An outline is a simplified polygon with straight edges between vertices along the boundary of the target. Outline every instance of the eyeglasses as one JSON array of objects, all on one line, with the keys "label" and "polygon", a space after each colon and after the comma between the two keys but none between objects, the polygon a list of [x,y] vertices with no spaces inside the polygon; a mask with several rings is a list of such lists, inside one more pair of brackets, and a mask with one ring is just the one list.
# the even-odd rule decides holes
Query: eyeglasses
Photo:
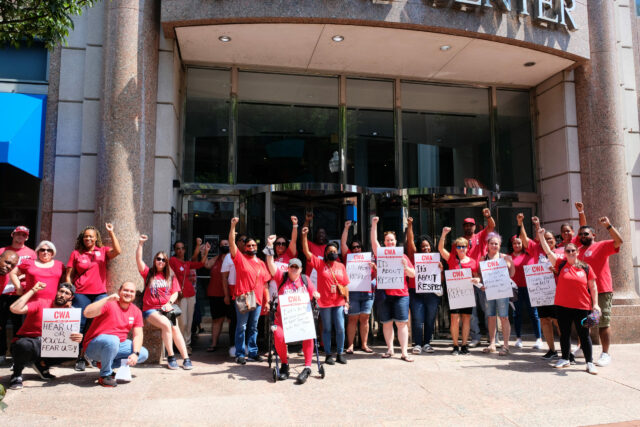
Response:
[{"label": "eyeglasses", "polygon": [[569,254],[571,253],[575,253],[577,252],[576,249],[567,249],[566,248],[565,253]]},{"label": "eyeglasses", "polygon": [[53,249],[46,248],[42,248],[37,251],[39,252],[47,252],[53,254]]},{"label": "eyeglasses", "polygon": [[467,249],[467,246],[456,246],[456,249],[461,250]]},{"label": "eyeglasses", "polygon": [[154,259],[158,262],[165,262],[167,261],[166,258],[161,257],[157,257]]},{"label": "eyeglasses", "polygon": [[278,246],[286,246],[286,242],[275,242],[275,244],[273,245]]},{"label": "eyeglasses", "polygon": [[359,245],[353,245],[351,248],[352,250],[361,249],[361,246]]},{"label": "eyeglasses", "polygon": [[299,266],[295,265],[289,265],[288,268],[293,269],[299,269]]}]

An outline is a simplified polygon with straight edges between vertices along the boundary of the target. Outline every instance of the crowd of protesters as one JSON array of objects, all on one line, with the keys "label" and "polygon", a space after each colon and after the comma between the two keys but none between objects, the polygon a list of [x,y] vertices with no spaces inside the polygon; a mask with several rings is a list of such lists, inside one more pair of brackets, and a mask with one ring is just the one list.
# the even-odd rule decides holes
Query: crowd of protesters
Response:
[{"label": "crowd of protesters", "polygon": [[[582,203],[576,203],[580,224],[577,235],[570,224],[562,224],[559,237],[541,227],[539,218],[532,217],[533,235],[527,235],[522,214],[517,215],[518,230],[503,230],[508,252],[501,252],[503,240],[489,209],[483,209],[483,226],[477,226],[475,218],[464,218],[462,235],[450,238],[451,226],[445,226],[437,243],[428,235],[414,236],[414,219],[408,218],[402,260],[402,286],[397,289],[376,289],[377,264],[375,258],[378,249],[403,246],[393,231],[384,231],[382,245],[378,240],[378,216],[370,219],[371,287],[360,291],[349,290],[348,255],[367,252],[361,239],[350,238],[351,220],[345,223],[340,242],[329,242],[325,230],[319,227],[311,241],[312,214],[308,213],[300,231],[297,217],[291,216],[292,236],[267,236],[264,248],[259,247],[261,239],[236,232],[238,218],[232,218],[227,238],[220,240],[214,257],[208,256],[211,246],[198,238],[190,259],[184,241],[175,241],[173,257],[161,250],[152,256],[150,266],[143,259],[143,248],[148,236],[140,235],[135,259],[144,284],[141,308],[135,304],[136,286],[131,280],[122,284],[109,296],[107,288],[107,264],[122,252],[112,224],[105,224],[111,246],[104,246],[99,229],[89,225],[79,235],[66,266],[56,258],[55,243],[43,239],[32,251],[27,245],[29,229],[21,225],[14,229],[10,246],[0,249],[0,362],[5,362],[8,348],[14,362],[9,388],[22,389],[24,367],[31,366],[42,379],[55,378],[48,369],[67,360],[40,357],[43,309],[75,307],[81,310],[80,331],[70,337],[80,345],[74,368],[83,372],[89,362],[100,368],[99,385],[116,387],[115,371],[124,361],[131,367],[149,357],[143,343],[142,328],[145,322],[160,330],[169,369],[178,369],[175,350],[182,356],[182,369],[191,370],[192,325],[196,308],[196,285],[192,272],[203,267],[209,271],[208,295],[212,320],[210,353],[220,349],[220,337],[225,321],[229,322],[229,354],[239,364],[264,361],[258,346],[259,318],[267,313],[277,294],[303,292],[316,302],[321,317],[316,330],[327,365],[347,364],[348,355],[353,354],[357,337],[362,352],[375,355],[368,342],[371,315],[381,326],[387,348],[379,356],[392,359],[397,330],[401,361],[413,362],[416,355],[435,353],[432,343],[438,309],[448,303],[446,285],[441,292],[417,292],[415,254],[439,254],[443,284],[445,270],[470,270],[475,305],[450,310],[451,354],[464,356],[480,344],[479,326],[484,325],[489,335],[482,353],[511,357],[516,348],[522,348],[522,319],[528,315],[535,339],[532,349],[543,349],[543,338],[549,350],[541,357],[561,369],[575,364],[576,351],[571,352],[571,331],[575,327],[588,373],[597,374],[597,367],[610,365],[609,340],[613,288],[608,258],[619,251],[623,239],[606,216],[597,221],[611,239],[596,239],[596,228],[588,225]],[[532,306],[525,278],[525,266],[538,264],[555,274],[556,288],[553,305]],[[484,260],[503,263],[513,284],[513,297],[488,298],[480,265]],[[281,380],[289,377],[287,350],[281,329],[274,329],[275,350],[282,361]],[[311,372],[313,339],[302,342],[305,366],[297,381],[304,382]],[[588,326],[597,326],[603,351],[595,363]],[[255,310],[241,310],[248,297],[254,299]],[[10,347],[7,341],[7,325],[10,319],[14,332]],[[561,355],[555,348],[554,327],[559,331]],[[278,308],[274,323],[282,327],[282,318]],[[510,345],[512,323],[515,331],[515,345]]]}]

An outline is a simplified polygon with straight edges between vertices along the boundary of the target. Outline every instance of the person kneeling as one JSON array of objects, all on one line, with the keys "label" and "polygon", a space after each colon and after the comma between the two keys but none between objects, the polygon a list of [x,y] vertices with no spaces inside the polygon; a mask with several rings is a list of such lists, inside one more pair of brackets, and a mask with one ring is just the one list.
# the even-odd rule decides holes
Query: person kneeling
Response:
[{"label": "person kneeling", "polygon": [[[30,365],[42,379],[48,380],[56,377],[49,372],[49,367],[63,362],[67,359],[41,358],[41,343],[43,308],[70,308],[75,292],[75,287],[70,283],[60,283],[54,300],[40,300],[36,298],[31,299],[36,293],[48,286],[42,282],[38,282],[11,305],[10,310],[14,314],[27,316],[22,326],[17,332],[11,346],[11,352],[14,364],[10,382],[10,389],[19,389],[23,388],[22,373],[24,367]],[[81,342],[82,334],[73,332],[69,337],[75,342]]]},{"label": "person kneeling", "polygon": [[[84,346],[85,354],[91,359],[99,361],[100,373],[99,384],[105,387],[113,387],[117,385],[113,368],[121,366],[121,361],[127,359],[128,366],[134,366],[145,361],[148,357],[148,350],[142,346],[143,338],[143,322],[141,310],[133,304],[137,292],[133,282],[126,282],[121,285],[117,294],[113,294],[86,307],[84,313],[85,317],[94,319],[87,334]],[[127,339],[128,334],[133,328],[132,340]]]}]

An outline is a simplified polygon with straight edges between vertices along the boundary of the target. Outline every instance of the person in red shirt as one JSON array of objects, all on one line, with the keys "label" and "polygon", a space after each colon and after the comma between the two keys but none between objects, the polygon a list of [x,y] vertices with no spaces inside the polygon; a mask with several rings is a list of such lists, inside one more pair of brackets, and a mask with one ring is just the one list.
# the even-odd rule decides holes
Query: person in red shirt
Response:
[{"label": "person in red shirt", "polygon": [[169,264],[180,285],[182,297],[179,301],[179,306],[182,312],[178,319],[178,323],[185,341],[188,353],[191,354],[191,334],[196,302],[196,289],[190,279],[190,273],[204,266],[204,262],[197,260],[200,255],[204,261],[206,259],[211,246],[208,242],[204,247],[204,252],[201,254],[202,239],[197,238],[195,248],[191,260],[185,260],[185,254],[186,248],[184,242],[179,240],[174,243],[174,248],[175,256],[170,258]]},{"label": "person in red shirt", "polygon": [[224,280],[221,270],[224,258],[229,252],[229,242],[226,238],[220,241],[219,250],[219,255],[213,257],[204,262],[204,268],[210,269],[210,278],[207,290],[212,320],[212,325],[211,344],[207,349],[208,353],[216,350],[219,337],[225,318],[231,320],[235,315],[235,311],[231,305],[231,300],[228,282]]},{"label": "person in red shirt", "polygon": [[[20,286],[19,288],[10,282],[10,274],[0,275],[0,363],[4,361],[7,348],[7,343],[6,326],[10,317],[14,332],[18,330],[22,324],[22,316],[11,313],[10,307],[19,297],[20,288],[24,287],[25,283],[25,278],[20,275]],[[18,265],[27,260],[36,258],[36,253],[25,244],[29,236],[29,229],[22,225],[16,227],[11,234],[12,240],[11,245],[0,249],[0,255],[6,251],[11,251],[18,255]]]},{"label": "person in red shirt", "polygon": [[161,330],[163,343],[167,352],[167,368],[174,370],[179,368],[173,350],[174,342],[183,359],[183,369],[190,371],[193,367],[188,354],[185,342],[180,329],[177,324],[173,306],[179,297],[180,285],[169,265],[169,259],[166,253],[161,251],[154,255],[151,269],[142,260],[144,243],[148,240],[148,236],[141,234],[136,252],[136,261],[140,274],[144,279],[145,285],[143,297],[143,317],[152,325]]},{"label": "person in red shirt", "polygon": [[[251,292],[255,292],[256,304],[256,309],[241,314],[236,305],[237,323],[236,327],[235,342],[236,351],[235,355],[237,364],[245,365],[247,359],[258,362],[264,360],[258,353],[257,339],[258,331],[257,325],[263,304],[269,310],[268,289],[268,282],[272,278],[264,262],[257,257],[257,243],[255,239],[247,237],[244,246],[244,253],[240,252],[234,240],[235,236],[235,227],[239,220],[236,216],[231,221],[229,234],[230,252],[236,271],[236,282],[234,288],[234,298]],[[246,341],[247,345],[245,347],[245,335],[248,335]]]},{"label": "person in red shirt", "polygon": [[288,263],[290,259],[297,257],[297,246],[298,224],[298,218],[295,216],[291,216],[292,228],[291,237],[289,242],[287,244],[287,239],[283,236],[278,236],[274,244],[275,256],[275,262]]},{"label": "person in red shirt", "polygon": [[[401,359],[409,363],[415,360],[408,355],[408,335],[409,299],[408,280],[415,277],[415,272],[411,260],[403,253],[402,263],[404,267],[403,272],[404,276],[403,280],[404,286],[402,289],[389,289],[385,290],[385,299],[378,305],[380,321],[383,325],[383,332],[388,350],[381,356],[384,358],[391,358],[394,353],[394,333],[393,324],[395,324],[398,330],[398,338],[401,349]],[[377,254],[380,245],[377,239],[377,226],[380,218],[376,216],[372,218],[370,237],[373,253]],[[384,232],[384,247],[393,247],[397,246],[397,241],[395,232],[391,231]]]},{"label": "person in red shirt", "polygon": [[56,253],[56,247],[52,242],[45,240],[39,243],[35,250],[37,257],[36,259],[27,259],[16,267],[10,274],[11,281],[17,289],[21,288],[18,274],[24,274],[25,280],[25,284],[21,292],[24,292],[30,289],[38,282],[42,282],[48,285],[43,291],[36,294],[36,298],[50,300],[54,299],[56,295],[58,285],[61,281],[65,270],[64,264],[58,260],[54,260]]},{"label": "person in red shirt", "polygon": [[[117,385],[113,369],[121,367],[123,359],[127,361],[127,365],[134,366],[139,363],[143,363],[148,357],[148,351],[143,346],[143,318],[141,310],[134,303],[136,292],[135,284],[131,282],[124,282],[119,288],[118,293],[112,294],[87,306],[84,311],[84,315],[90,319],[94,319],[87,333],[84,343],[84,348],[88,357],[99,362],[100,372],[99,384],[105,387],[113,387]],[[132,331],[132,339],[126,339],[130,331]]]},{"label": "person in red shirt", "polygon": [[[71,254],[67,264],[65,281],[72,283],[76,286],[76,294],[73,302],[73,306],[82,310],[89,304],[107,296],[107,263],[122,252],[112,224],[106,222],[105,227],[113,243],[113,247],[103,246],[100,232],[95,226],[88,226],[78,235],[74,250]],[[82,350],[75,366],[75,370],[84,372],[86,365]],[[83,313],[81,317],[81,332],[85,333],[89,326]]]},{"label": "person in red shirt", "polygon": [[[455,250],[455,256],[445,249],[445,243],[446,237],[451,231],[451,227],[444,227],[438,245],[438,249],[443,259],[447,262],[449,269],[460,269],[467,268],[471,269],[474,278],[478,277],[479,265],[477,261],[467,255],[469,247],[469,241],[463,237],[459,237],[453,242]],[[469,354],[467,343],[470,331],[471,315],[474,307],[467,307],[458,309],[450,310],[450,329],[453,345],[452,355],[465,354]],[[462,346],[459,346],[460,317],[462,317]]]},{"label": "person in red shirt", "polygon": [[[287,279],[283,284],[284,277],[284,273],[277,268],[272,255],[267,255],[266,262],[270,272],[274,277],[275,281],[275,288],[272,293],[276,299],[280,295],[295,293],[308,293],[311,301],[314,297],[317,301],[321,296],[316,290],[312,282],[307,278],[308,287],[305,286],[301,276],[302,268],[302,262],[297,258],[293,258],[288,262]],[[279,380],[286,380],[289,376],[289,369],[287,353],[287,346],[284,339],[280,307],[279,305],[275,314],[274,324],[277,328],[274,332],[274,344],[279,357],[282,361],[280,372]],[[305,362],[305,367],[301,373],[297,376],[297,382],[301,384],[305,382],[311,373],[311,369],[313,353],[313,339],[309,339],[302,342],[303,351]],[[273,249],[272,245],[275,240],[276,236],[269,236],[267,243],[267,248]]]},{"label": "person in red shirt", "polygon": [[[23,385],[22,374],[24,367],[31,365],[41,378],[46,380],[56,378],[49,371],[49,367],[63,363],[66,359],[41,358],[42,317],[44,308],[70,308],[74,295],[75,287],[69,283],[56,284],[57,291],[53,300],[49,299],[34,298],[34,296],[46,289],[48,285],[43,282],[37,282],[26,291],[10,308],[14,314],[26,315],[23,325],[16,333],[11,345],[11,352],[13,360],[13,371],[10,381],[10,389],[21,389]],[[80,343],[82,339],[82,333],[71,333],[70,340]]]},{"label": "person in red shirt", "polygon": [[616,228],[612,226],[608,217],[601,217],[598,222],[610,233],[611,240],[595,241],[595,230],[591,227],[587,225],[580,227],[578,235],[582,244],[579,248],[578,258],[592,267],[597,278],[596,283],[598,290],[598,304],[602,309],[602,314],[599,325],[599,335],[602,346],[602,353],[600,357],[596,362],[596,365],[604,367],[610,364],[611,358],[609,353],[610,345],[610,331],[611,309],[613,294],[612,278],[609,263],[609,257],[614,254],[618,253],[623,242],[621,235]]},{"label": "person in red shirt", "polygon": [[[316,229],[315,237],[313,241],[308,241],[308,246],[311,253],[318,257],[323,257],[324,255],[326,246],[328,242],[327,237],[326,230],[321,227]],[[312,220],[314,216],[312,212],[307,212],[305,216],[305,222],[303,226],[308,228],[310,230],[310,225]]]},{"label": "person in red shirt", "polygon": [[578,334],[587,365],[587,372],[591,374],[597,374],[597,370],[592,360],[592,343],[588,328],[582,326],[582,321],[593,311],[601,312],[598,302],[598,290],[596,284],[596,275],[593,267],[586,264],[578,259],[578,250],[575,244],[571,243],[566,244],[564,248],[566,260],[558,258],[550,249],[544,237],[545,230],[541,228],[538,232],[541,244],[551,264],[557,270],[557,283],[555,299],[556,312],[561,335],[560,337],[562,356],[555,365],[556,369],[570,367],[571,334],[571,327],[573,323]]}]

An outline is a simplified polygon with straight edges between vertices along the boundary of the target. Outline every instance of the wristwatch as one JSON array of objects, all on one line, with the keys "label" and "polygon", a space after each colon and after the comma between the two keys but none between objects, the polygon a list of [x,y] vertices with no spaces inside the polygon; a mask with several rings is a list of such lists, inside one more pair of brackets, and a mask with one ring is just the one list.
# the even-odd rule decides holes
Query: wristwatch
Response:
[{"label": "wristwatch", "polygon": [[135,354],[138,358],[140,356],[140,352],[133,352],[133,354]]}]

